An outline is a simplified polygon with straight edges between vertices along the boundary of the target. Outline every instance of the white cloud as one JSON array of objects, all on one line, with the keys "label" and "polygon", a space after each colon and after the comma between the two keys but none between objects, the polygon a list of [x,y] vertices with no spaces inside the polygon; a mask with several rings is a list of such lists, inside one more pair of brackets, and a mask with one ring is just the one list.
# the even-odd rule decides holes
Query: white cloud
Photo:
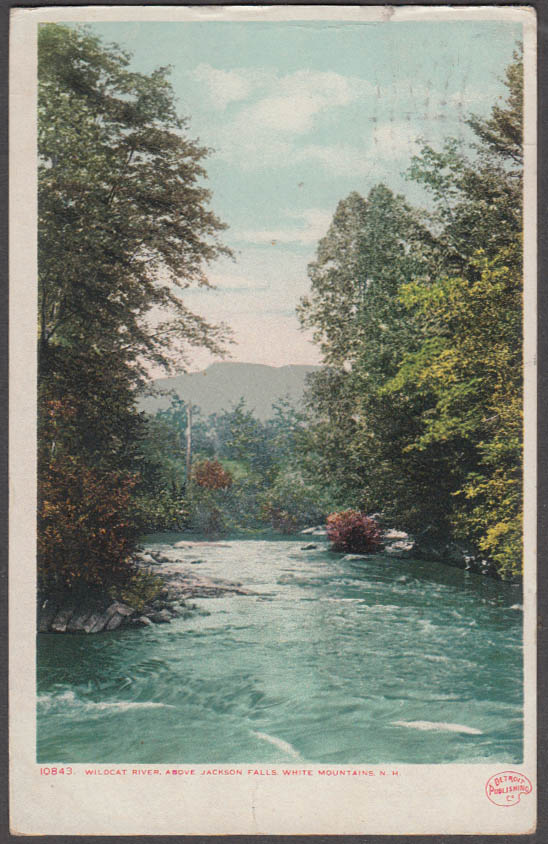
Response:
[{"label": "white cloud", "polygon": [[[493,100],[493,90],[468,89],[464,84],[456,94],[454,80],[436,80],[436,84],[428,85],[412,78],[382,85],[373,84],[364,78],[328,71],[300,70],[294,73],[280,74],[264,68],[240,68],[224,70],[202,63],[194,72],[194,77],[204,86],[211,102],[218,111],[224,111],[223,122],[217,128],[215,147],[219,158],[248,170],[280,167],[302,163],[315,163],[337,176],[367,176],[394,162],[403,162],[417,151],[416,136],[431,135],[434,142],[438,135],[459,134],[465,112]],[[345,119],[341,110],[352,107],[348,120],[353,128],[360,122],[364,131],[361,145],[355,133],[346,143],[336,141],[332,132],[336,121]],[[315,141],[314,133],[318,128],[331,132],[332,142]],[[267,232],[265,236],[273,235],[272,239],[283,240],[283,232]]]},{"label": "white cloud", "polygon": [[208,64],[202,63],[196,67],[193,73],[194,78],[203,83],[212,102],[217,107],[224,109],[231,102],[242,100],[247,98],[253,89],[254,83],[250,76],[240,71],[228,71],[215,68]]},{"label": "white cloud", "polygon": [[248,230],[236,234],[236,239],[258,244],[291,244],[314,245],[326,232],[331,222],[332,214],[321,209],[308,209],[300,212],[292,211],[285,212],[287,216],[295,219],[296,226],[267,230]]},{"label": "white cloud", "polygon": [[373,91],[373,87],[366,81],[356,77],[348,77],[332,72],[304,70],[282,75],[263,69],[240,69],[223,70],[204,62],[196,67],[192,74],[195,79],[204,85],[212,105],[223,110],[230,103],[249,99],[253,93],[261,97],[256,103],[249,103],[242,114],[253,120],[266,121],[268,126],[285,131],[303,131],[300,122],[294,130],[292,120],[294,116],[291,112],[299,112],[304,109],[306,125],[312,116],[326,108],[346,105]]},{"label": "white cloud", "polygon": [[321,164],[333,174],[341,176],[368,176],[374,166],[374,162],[368,153],[365,142],[362,148],[346,144],[324,145],[308,145],[297,151],[298,160],[304,161],[311,160]]},{"label": "white cloud", "polygon": [[397,160],[402,158],[406,158],[418,151],[417,136],[417,131],[415,127],[408,123],[396,122],[389,122],[377,125],[373,131],[371,141],[370,152],[379,157],[385,160]]},{"label": "white cloud", "polygon": [[[268,285],[260,282],[256,278],[224,272],[214,271],[208,274],[208,278],[211,283],[218,291],[236,293],[251,291],[259,291],[267,289]],[[202,290],[199,288],[194,288],[194,290]]]},{"label": "white cloud", "polygon": [[203,64],[195,70],[194,77],[205,85],[209,97],[219,110],[224,110],[229,103],[233,103],[232,117],[221,124],[215,146],[220,157],[248,168],[277,166],[291,160],[295,152],[295,136],[305,136],[314,130],[321,115],[354,103],[373,92],[373,87],[365,80],[355,77],[347,77],[337,73],[306,70],[284,75],[262,70],[251,72],[245,69],[225,71]]},{"label": "white cloud", "polygon": [[265,98],[241,112],[238,121],[240,126],[256,127],[265,132],[274,131],[302,134],[310,131],[313,126],[313,119],[326,105],[322,97],[316,96],[306,90],[290,96],[273,96]]}]

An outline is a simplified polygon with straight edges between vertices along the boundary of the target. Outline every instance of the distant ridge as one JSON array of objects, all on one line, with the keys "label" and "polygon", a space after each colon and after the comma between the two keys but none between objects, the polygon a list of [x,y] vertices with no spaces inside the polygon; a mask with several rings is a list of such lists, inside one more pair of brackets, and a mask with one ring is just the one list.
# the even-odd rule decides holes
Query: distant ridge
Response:
[{"label": "distant ridge", "polygon": [[[307,375],[318,370],[320,366],[310,365],[291,365],[276,367],[260,364],[233,362],[212,363],[205,371],[158,379],[151,383],[157,388],[174,390],[180,398],[200,407],[204,416],[229,409],[243,397],[249,410],[253,410],[256,416],[263,421],[271,416],[273,404],[281,398],[287,398],[295,405],[299,405],[302,399]],[[169,396],[146,396],[139,401],[139,409],[149,413],[168,408],[171,400]]]}]

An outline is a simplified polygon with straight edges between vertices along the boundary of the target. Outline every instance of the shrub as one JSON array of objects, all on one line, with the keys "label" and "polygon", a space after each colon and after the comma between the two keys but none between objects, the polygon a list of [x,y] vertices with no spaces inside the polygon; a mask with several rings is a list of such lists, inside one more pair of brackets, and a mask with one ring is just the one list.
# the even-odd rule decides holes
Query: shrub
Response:
[{"label": "shrub", "polygon": [[160,594],[163,586],[162,582],[159,578],[148,572],[136,570],[132,573],[127,583],[122,586],[115,587],[111,587],[109,591],[109,596],[115,600],[119,600],[140,612],[144,609],[145,605],[157,598]]},{"label": "shrub", "polygon": [[378,523],[372,518],[358,511],[350,509],[329,515],[327,519],[327,534],[332,543],[332,550],[348,552],[369,553],[378,550],[381,546],[381,536]]},{"label": "shrub", "polygon": [[231,473],[226,471],[218,460],[205,460],[195,465],[192,474],[192,478],[197,485],[206,489],[213,490],[226,490],[232,485],[233,479]]},{"label": "shrub", "polygon": [[268,522],[275,531],[279,531],[285,534],[291,534],[296,532],[298,528],[298,523],[297,518],[286,510],[267,502],[261,507],[261,515],[264,520]]},{"label": "shrub", "polygon": [[140,531],[147,532],[170,530],[180,530],[188,527],[189,517],[189,510],[185,499],[166,490],[162,490],[155,492],[143,492],[139,490],[133,499],[132,516]]},{"label": "shrub", "polygon": [[132,519],[131,510],[132,491],[136,483],[136,477],[127,473],[104,471],[84,465],[82,461],[68,456],[41,461],[39,481],[38,532],[38,567],[39,587],[43,589],[75,589],[89,587],[101,588],[126,582],[131,574],[131,555],[137,535],[137,528]]},{"label": "shrub", "polygon": [[227,526],[224,516],[224,508],[226,491],[211,489],[194,485],[188,499],[190,510],[190,527],[199,533],[212,537],[219,536],[226,532]]}]

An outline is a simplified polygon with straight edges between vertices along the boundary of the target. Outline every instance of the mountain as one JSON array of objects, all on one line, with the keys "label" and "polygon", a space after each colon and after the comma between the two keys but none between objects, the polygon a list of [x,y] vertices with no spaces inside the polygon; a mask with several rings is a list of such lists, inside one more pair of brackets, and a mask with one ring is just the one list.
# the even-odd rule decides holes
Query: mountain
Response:
[{"label": "mountain", "polygon": [[[270,417],[273,404],[281,398],[286,398],[296,405],[300,403],[304,391],[306,376],[321,367],[312,365],[292,365],[275,367],[259,364],[232,362],[213,363],[205,371],[158,379],[150,385],[162,390],[171,389],[182,399],[200,407],[204,416],[224,410],[228,410],[243,397],[249,409],[254,411],[256,416],[263,421]],[[141,398],[139,405],[140,410],[150,413],[169,407],[171,400],[169,396],[153,395]]]}]

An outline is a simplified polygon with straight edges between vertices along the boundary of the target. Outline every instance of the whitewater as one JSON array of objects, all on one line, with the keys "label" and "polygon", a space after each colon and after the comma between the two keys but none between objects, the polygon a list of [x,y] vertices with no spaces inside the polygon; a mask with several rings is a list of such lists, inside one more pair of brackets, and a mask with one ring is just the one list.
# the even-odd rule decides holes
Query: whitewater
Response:
[{"label": "whitewater", "polygon": [[185,535],[164,534],[148,537],[145,544],[184,569],[191,564],[207,577],[240,581],[252,594],[195,599],[200,612],[165,625],[93,635],[38,635],[37,761],[50,763],[233,764],[301,763],[336,766],[417,763],[521,762],[522,755],[522,614],[518,588],[433,562],[397,560],[380,555],[347,558],[329,551],[320,539],[315,549],[303,550],[309,539],[224,539],[222,546],[174,547]]}]

